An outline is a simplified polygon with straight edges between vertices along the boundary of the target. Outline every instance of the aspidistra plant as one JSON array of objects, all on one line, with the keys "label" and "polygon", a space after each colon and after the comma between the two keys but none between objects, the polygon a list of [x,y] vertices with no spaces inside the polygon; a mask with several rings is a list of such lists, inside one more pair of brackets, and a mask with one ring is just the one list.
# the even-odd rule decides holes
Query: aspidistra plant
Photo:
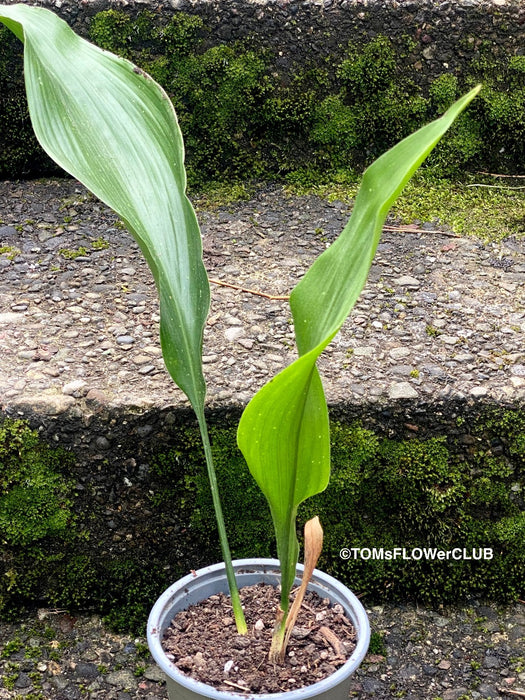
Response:
[{"label": "aspidistra plant", "polygon": [[[202,367],[203,332],[209,308],[209,283],[203,263],[200,231],[192,205],[187,198],[183,142],[173,107],[164,90],[136,66],[83,40],[51,11],[25,5],[0,6],[0,20],[24,42],[24,71],[30,115],[37,138],[49,156],[119,214],[138,243],[153,273],[160,300],[160,337],[164,361],[172,378],[187,396],[197,416],[203,443],[224,560],[238,632],[246,633],[246,626],[235,580],[218,491],[204,411],[206,390]],[[282,661],[285,645],[290,591],[294,580],[299,549],[296,533],[296,516],[299,503],[327,488],[330,471],[330,455],[328,409],[316,360],[339,331],[364,286],[389,208],[417,169],[448,128],[479,91],[479,86],[460,99],[439,119],[420,129],[381,157],[365,172],[350,221],[336,241],[319,257],[292,292],[290,300],[299,357],[260,390],[245,409],[239,425],[238,442],[252,474],[268,500],[274,524],[281,569],[281,608],[272,643],[271,659]]]},{"label": "aspidistra plant", "polygon": [[334,243],[319,256],[291,293],[290,302],[299,357],[258,391],[244,411],[238,428],[238,443],[252,474],[265,495],[271,510],[281,568],[281,609],[275,629],[270,656],[275,661],[283,661],[290,591],[294,581],[299,548],[296,533],[296,516],[299,503],[327,488],[330,472],[330,450],[328,409],[317,365],[318,358],[338,332],[354,305],[366,281],[388,211],[406,184],[446,131],[479,91],[479,85],[460,99],[441,117],[406,138],[378,159],[365,171],[349,222]]}]

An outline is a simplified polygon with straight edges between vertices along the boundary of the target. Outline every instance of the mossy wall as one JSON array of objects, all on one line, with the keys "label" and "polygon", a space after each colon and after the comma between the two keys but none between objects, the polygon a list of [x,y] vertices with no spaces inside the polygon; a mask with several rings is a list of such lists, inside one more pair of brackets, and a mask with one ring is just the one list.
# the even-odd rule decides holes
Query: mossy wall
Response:
[{"label": "mossy wall", "polygon": [[[525,15],[517,3],[452,3],[447,7],[423,0],[419,3],[374,2],[367,8],[332,2],[326,11],[313,3],[177,3],[178,10],[144,9],[131,4],[125,10],[96,3],[97,12],[64,4],[60,10],[74,28],[102,47],[129,58],[153,75],[165,88],[175,103],[185,140],[190,183],[197,186],[221,178],[276,178],[303,179],[340,170],[358,171],[408,133],[441,113],[453,100],[477,82],[485,84],[481,96],[445,138],[428,165],[439,175],[454,175],[465,169],[521,173],[525,150]],[[32,138],[21,82],[21,48],[5,29],[0,32],[0,177],[11,179],[49,174],[54,169]]]},{"label": "mossy wall", "polygon": [[[488,405],[446,416],[428,412],[427,422],[409,415],[404,423],[386,411],[360,419],[344,420],[333,411],[332,430],[332,478],[326,491],[300,507],[299,523],[318,513],[325,530],[325,545],[319,567],[334,574],[362,596],[366,603],[408,599],[431,604],[454,603],[472,596],[505,602],[524,595],[525,539],[525,418],[522,411]],[[24,424],[7,420],[0,429],[0,540],[1,544],[0,615],[12,616],[25,606],[46,605],[101,612],[119,628],[137,629],[144,624],[149,606],[166,585],[190,570],[220,560],[214,517],[198,432],[187,419],[164,421],[165,430],[147,430],[153,416],[137,415],[120,428],[130,439],[104,458],[85,455],[88,450],[56,452]],[[237,415],[212,416],[211,436],[233,556],[276,556],[269,511],[235,444]],[[476,551],[491,547],[494,556],[489,560],[341,559],[341,548],[392,550],[396,547]],[[446,439],[439,430],[447,423]]]}]

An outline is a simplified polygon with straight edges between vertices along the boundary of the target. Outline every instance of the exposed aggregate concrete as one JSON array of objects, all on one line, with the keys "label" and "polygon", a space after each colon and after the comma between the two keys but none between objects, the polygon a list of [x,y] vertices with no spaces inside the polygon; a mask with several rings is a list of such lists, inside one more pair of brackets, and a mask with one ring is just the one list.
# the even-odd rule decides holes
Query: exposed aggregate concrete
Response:
[{"label": "exposed aggregate concrete", "polygon": [[[112,213],[72,180],[0,184],[0,266],[1,336],[0,397],[6,412],[30,405],[50,414],[81,405],[86,398],[100,404],[187,407],[186,399],[170,380],[164,368],[158,340],[158,305],[152,277],[136,245]],[[475,239],[449,237],[435,221],[413,231],[385,231],[368,282],[348,322],[319,362],[331,404],[408,399],[428,402],[470,398],[515,403],[525,396],[525,351],[522,344],[525,327],[525,244],[522,239],[487,245]],[[278,188],[261,189],[251,201],[201,213],[205,262],[211,279],[276,296],[287,296],[310,264],[343,229],[350,212],[343,202],[330,203],[314,196],[289,198]],[[295,357],[293,331],[288,303],[213,283],[211,309],[205,335],[204,358],[210,405],[244,405],[254,392]]]},{"label": "exposed aggregate concrete", "polygon": [[[376,645],[353,677],[349,697],[358,700],[390,700],[398,697],[407,700],[508,700],[525,695],[525,606],[521,603],[500,608],[473,601],[466,607],[431,610],[414,606],[379,606],[368,610]],[[0,688],[0,700],[18,700],[32,693],[31,698],[59,700],[165,700],[167,696],[163,675],[147,652],[145,639],[112,633],[97,616],[75,617],[64,611],[43,609],[15,624],[0,623],[0,676],[5,683]]]}]

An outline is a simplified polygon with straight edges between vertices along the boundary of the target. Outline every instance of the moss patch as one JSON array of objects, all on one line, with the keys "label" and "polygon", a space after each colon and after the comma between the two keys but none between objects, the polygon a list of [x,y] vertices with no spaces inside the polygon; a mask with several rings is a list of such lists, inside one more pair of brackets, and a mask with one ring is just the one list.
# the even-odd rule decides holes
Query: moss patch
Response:
[{"label": "moss patch", "polygon": [[[401,223],[433,222],[437,230],[451,231],[459,235],[474,236],[486,242],[500,242],[511,236],[523,237],[525,233],[525,191],[522,184],[523,180],[516,178],[495,178],[485,174],[463,174],[461,179],[436,178],[428,169],[415,174],[391,209],[390,215]],[[295,173],[288,177],[287,192],[291,195],[316,194],[331,201],[338,200],[351,203],[358,191],[358,183],[340,172],[332,178],[313,183],[307,173]]]},{"label": "moss patch", "polygon": [[[431,604],[454,603],[471,595],[506,602],[524,596],[525,536],[525,419],[521,411],[488,406],[471,414],[462,414],[455,426],[447,425],[447,437],[389,437],[360,425],[332,422],[332,478],[326,491],[300,506],[299,525],[314,514],[319,515],[325,531],[325,544],[319,567],[331,573],[364,596],[367,603],[412,599]],[[75,467],[63,454],[40,443],[37,435],[21,422],[5,421],[0,428],[0,462],[2,466],[2,493],[0,497],[1,556],[4,570],[0,582],[0,613],[9,618],[29,605],[45,605],[72,610],[98,610],[119,630],[141,631],[150,607],[159,593],[171,582],[193,568],[221,560],[213,512],[198,430],[184,425],[172,432],[172,446],[150,456],[148,474],[142,485],[134,487],[127,506],[121,497],[116,511],[123,520],[117,531],[105,523],[100,505],[86,489],[75,495],[71,479]],[[236,424],[223,421],[210,429],[228,533],[234,558],[276,555],[271,519],[266,502],[249,473],[235,442]],[[395,548],[475,551],[489,548],[494,552],[491,560],[421,558],[417,560],[391,559],[374,557],[342,559],[339,552],[343,547],[392,552]]]},{"label": "moss patch", "polygon": [[[429,603],[456,602],[459,598],[474,594],[505,601],[524,594],[521,568],[525,564],[524,527],[525,517],[523,497],[525,485],[523,431],[523,418],[520,411],[489,409],[455,437],[399,440],[383,438],[359,425],[332,424],[332,477],[327,490],[300,507],[300,523],[318,513],[325,529],[325,547],[319,567],[331,572],[371,600],[412,598]],[[226,521],[234,557],[274,555],[273,529],[267,506],[254,484],[235,445],[235,429],[215,428],[212,433],[219,482],[223,496]],[[185,503],[194,537],[220,556],[216,542],[213,514],[201,457],[192,455],[179,447],[154,465],[154,471],[165,485],[159,492],[169,500],[185,485]],[[494,551],[492,560],[424,560],[417,561],[343,560],[338,556],[342,547],[393,549],[397,547],[452,550],[458,547],[470,552],[488,547]],[[197,432],[185,436],[188,446],[197,440]],[[465,443],[478,445],[466,452]],[[171,481],[174,474],[184,481]]]},{"label": "moss patch", "polygon": [[41,444],[36,433],[32,431],[21,421],[6,421],[0,425],[0,542],[11,547],[28,547],[46,537],[64,536],[71,526],[73,517],[71,506],[71,486],[58,471],[58,465],[71,464],[71,457],[62,451],[50,451]]},{"label": "moss patch", "polygon": [[525,189],[522,189],[522,180],[509,178],[500,179],[481,174],[463,176],[462,181],[458,180],[435,179],[422,176],[417,177],[408,184],[405,191],[392,209],[392,215],[404,223],[433,221],[439,227],[463,235],[473,235],[485,241],[501,241],[512,235],[521,237],[525,235]]},{"label": "moss patch", "polygon": [[[406,37],[396,37],[396,43],[381,34],[364,43],[350,42],[339,54],[311,63],[283,69],[274,50],[263,48],[256,35],[243,42],[218,43],[200,18],[180,11],[164,19],[146,9],[135,15],[112,9],[98,13],[90,23],[90,39],[99,45],[134,61],[160,82],[174,101],[186,145],[189,184],[201,187],[211,181],[261,178],[282,179],[293,173],[307,172],[312,177],[332,177],[341,170],[354,175],[404,136],[439,114],[476,82],[484,82],[484,91],[448,133],[427,163],[435,177],[456,177],[467,169],[506,173],[519,172],[525,156],[525,73],[521,56],[500,55],[494,59],[489,47],[465,45],[465,69],[461,75],[442,74],[425,90],[420,85],[420,75],[414,67],[422,47]],[[0,96],[0,126],[5,138],[0,159],[0,176],[12,178],[49,172],[49,161],[36,146],[27,115],[21,79],[21,45],[3,28],[0,32]]]}]

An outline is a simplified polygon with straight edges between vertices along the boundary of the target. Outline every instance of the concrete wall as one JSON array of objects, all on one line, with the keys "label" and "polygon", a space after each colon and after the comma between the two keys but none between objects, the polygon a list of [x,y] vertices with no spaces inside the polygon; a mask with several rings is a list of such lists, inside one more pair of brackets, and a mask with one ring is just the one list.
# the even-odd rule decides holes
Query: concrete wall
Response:
[{"label": "concrete wall", "polygon": [[[275,49],[282,68],[319,59],[327,55],[337,55],[350,41],[367,41],[379,34],[387,35],[394,40],[409,37],[416,42],[416,49],[406,58],[421,76],[422,83],[446,70],[454,72],[481,46],[497,56],[502,53],[525,54],[525,3],[519,0],[234,0],[83,0],[42,0],[37,4],[56,11],[81,34],[86,34],[91,17],[102,10],[113,8],[135,13],[146,8],[167,17],[178,10],[201,16],[205,22],[211,43],[251,37],[257,42]],[[8,5],[17,0],[7,0]]]}]

